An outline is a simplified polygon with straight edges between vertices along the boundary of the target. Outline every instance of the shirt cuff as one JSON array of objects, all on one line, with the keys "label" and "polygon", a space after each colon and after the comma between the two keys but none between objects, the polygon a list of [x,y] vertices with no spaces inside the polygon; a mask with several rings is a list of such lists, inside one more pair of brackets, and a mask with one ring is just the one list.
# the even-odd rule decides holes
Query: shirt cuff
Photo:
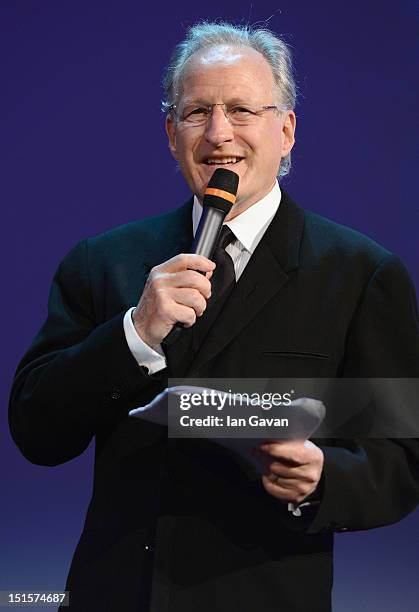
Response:
[{"label": "shirt cuff", "polygon": [[292,513],[294,517],[301,517],[302,513],[301,508],[305,507],[309,507],[315,505],[317,505],[321,502],[305,502],[298,504],[294,504],[296,503],[289,502],[288,505],[288,511]]},{"label": "shirt cuff", "polygon": [[288,512],[292,513],[293,517],[302,517],[304,513],[300,508],[311,508],[320,505],[323,496],[324,488],[324,474],[322,474],[319,482],[315,490],[304,500],[300,503],[295,503],[289,502],[287,505]]},{"label": "shirt cuff", "polygon": [[139,366],[147,368],[149,375],[151,375],[165,368],[167,364],[162,349],[160,349],[161,353],[153,349],[142,340],[136,331],[132,319],[132,313],[135,307],[131,307],[125,314],[123,321],[124,332],[128,346],[133,356],[136,360]]}]

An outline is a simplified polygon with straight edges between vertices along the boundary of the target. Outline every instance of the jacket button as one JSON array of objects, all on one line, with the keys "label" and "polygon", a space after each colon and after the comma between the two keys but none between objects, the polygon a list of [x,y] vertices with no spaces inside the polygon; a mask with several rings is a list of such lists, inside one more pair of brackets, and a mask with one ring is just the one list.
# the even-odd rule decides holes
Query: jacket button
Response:
[{"label": "jacket button", "polygon": [[110,396],[112,400],[117,400],[119,399],[121,394],[120,395],[120,390],[118,387],[114,387],[116,388],[113,388],[111,393]]}]

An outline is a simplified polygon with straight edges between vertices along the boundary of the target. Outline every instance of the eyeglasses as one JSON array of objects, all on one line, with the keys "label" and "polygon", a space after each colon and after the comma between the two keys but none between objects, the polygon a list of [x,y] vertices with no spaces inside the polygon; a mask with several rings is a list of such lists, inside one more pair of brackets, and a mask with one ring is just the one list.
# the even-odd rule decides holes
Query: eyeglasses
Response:
[{"label": "eyeglasses", "polygon": [[239,104],[230,105],[223,103],[217,103],[205,105],[188,105],[179,112],[177,105],[170,105],[169,110],[174,112],[178,120],[192,126],[201,126],[207,123],[212,114],[215,106],[221,106],[225,116],[232,126],[244,126],[254,124],[260,120],[264,113],[270,110],[275,110],[279,112],[288,109],[284,106],[268,105],[256,108],[250,105],[237,105]]}]

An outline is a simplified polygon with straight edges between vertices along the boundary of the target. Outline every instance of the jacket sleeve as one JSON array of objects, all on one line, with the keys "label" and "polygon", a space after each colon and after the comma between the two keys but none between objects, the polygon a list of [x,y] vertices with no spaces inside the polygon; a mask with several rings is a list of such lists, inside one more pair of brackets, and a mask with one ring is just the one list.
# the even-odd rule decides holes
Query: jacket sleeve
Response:
[{"label": "jacket sleeve", "polygon": [[[377,438],[351,438],[330,440],[330,445],[322,446],[325,457],[322,500],[308,532],[359,530],[382,526],[396,522],[413,510],[419,502],[419,440],[412,438]],[[351,378],[409,378],[417,390],[419,379],[419,339],[417,307],[413,285],[404,267],[396,256],[390,255],[382,260],[375,270],[361,298],[347,335],[347,343],[341,376]],[[419,402],[416,409],[416,433],[419,427]],[[401,405],[393,405],[393,411],[401,411]],[[418,402],[419,393],[414,400]]]},{"label": "jacket sleeve", "polygon": [[160,376],[150,377],[138,366],[127,345],[123,328],[124,311],[104,322],[98,322],[91,292],[87,256],[87,240],[78,244],[61,263],[54,277],[49,298],[47,319],[18,367],[12,388],[9,410],[9,419],[12,436],[25,457],[36,464],[55,465],[77,456],[86,448],[94,435],[100,431],[115,427],[127,415],[127,411],[142,397],[145,401],[154,396],[161,387]]}]

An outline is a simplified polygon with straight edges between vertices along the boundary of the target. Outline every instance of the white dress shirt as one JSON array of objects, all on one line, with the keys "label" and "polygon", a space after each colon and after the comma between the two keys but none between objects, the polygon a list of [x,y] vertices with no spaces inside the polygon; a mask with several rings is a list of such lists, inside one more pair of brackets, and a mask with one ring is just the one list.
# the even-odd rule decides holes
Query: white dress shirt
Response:
[{"label": "white dress shirt", "polygon": [[[239,215],[225,224],[232,230],[237,239],[227,246],[226,251],[231,257],[234,264],[236,280],[238,280],[278,209],[281,198],[281,191],[277,180],[272,189],[266,196]],[[132,319],[132,313],[135,307],[131,307],[126,313],[123,322],[125,336],[131,352],[139,365],[148,369],[149,374],[153,374],[165,368],[166,362],[162,349],[157,351],[148,346],[139,336],[136,331]],[[192,212],[193,235],[195,235],[202,213],[202,206],[195,195]]]}]

